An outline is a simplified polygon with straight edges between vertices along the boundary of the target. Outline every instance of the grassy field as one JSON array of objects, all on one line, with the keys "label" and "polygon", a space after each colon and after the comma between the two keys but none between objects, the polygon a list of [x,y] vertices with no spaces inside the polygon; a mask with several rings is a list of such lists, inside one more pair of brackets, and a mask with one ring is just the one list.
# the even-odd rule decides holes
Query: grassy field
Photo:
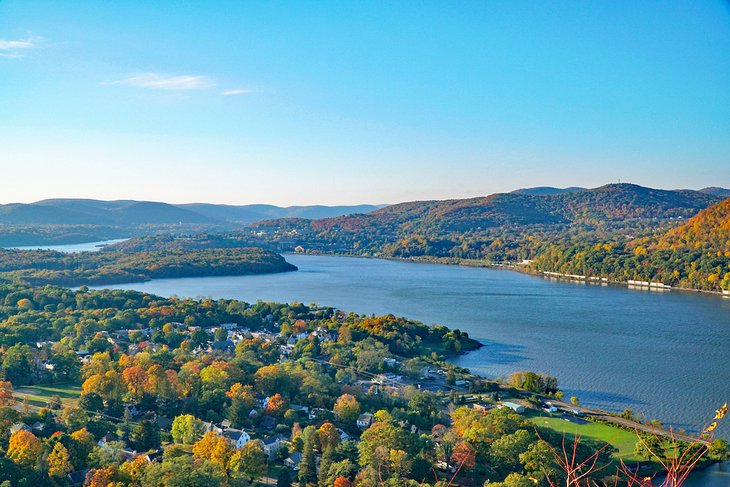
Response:
[{"label": "grassy field", "polygon": [[626,461],[639,461],[643,460],[635,454],[634,450],[637,440],[636,435],[632,432],[601,423],[586,422],[585,424],[578,424],[562,419],[558,414],[550,415],[534,411],[527,411],[525,417],[539,426],[546,427],[558,432],[570,435],[580,435],[585,438],[589,438],[603,441],[609,443],[618,449],[616,457]]},{"label": "grassy field", "polygon": [[16,388],[14,392],[19,403],[27,398],[29,404],[38,407],[45,407],[52,396],[57,395],[61,398],[63,406],[74,406],[78,403],[78,399],[81,393],[81,386],[77,384],[56,384],[52,385],[47,385],[31,386]]}]

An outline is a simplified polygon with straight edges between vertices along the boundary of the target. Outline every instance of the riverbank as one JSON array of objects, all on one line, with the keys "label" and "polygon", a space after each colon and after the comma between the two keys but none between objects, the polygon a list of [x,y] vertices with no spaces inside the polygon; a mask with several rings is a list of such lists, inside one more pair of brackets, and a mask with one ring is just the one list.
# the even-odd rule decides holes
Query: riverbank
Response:
[{"label": "riverbank", "polygon": [[[508,270],[551,279],[595,285],[612,285],[631,289],[653,291],[677,291],[698,293],[730,298],[730,290],[722,291],[715,291],[666,285],[662,283],[653,283],[642,281],[620,281],[598,276],[583,276],[559,273],[550,271],[542,271],[530,267],[530,263],[504,262],[491,262],[475,259],[466,259],[450,257],[401,257],[347,253],[336,253],[313,251],[308,251],[303,255],[317,255],[339,257],[346,257],[389,260],[427,264],[450,265],[465,267],[488,268],[499,270]],[[296,253],[288,252],[283,252],[283,255],[296,255]]]}]

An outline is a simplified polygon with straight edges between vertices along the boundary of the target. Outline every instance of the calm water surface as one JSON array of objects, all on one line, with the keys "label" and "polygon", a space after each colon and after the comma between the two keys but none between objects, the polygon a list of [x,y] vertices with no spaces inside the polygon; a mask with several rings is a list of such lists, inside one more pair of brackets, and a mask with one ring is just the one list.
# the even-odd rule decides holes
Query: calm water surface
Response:
[{"label": "calm water surface", "polygon": [[[715,409],[730,398],[728,363],[730,356],[730,299],[694,293],[633,291],[626,288],[555,282],[510,271],[341,257],[289,255],[285,258],[300,268],[299,272],[254,276],[170,279],[115,286],[163,295],[225,297],[254,302],[258,300],[328,304],[349,311],[380,314],[391,313],[463,330],[487,346],[458,358],[453,362],[493,378],[519,370],[535,370],[557,376],[567,396],[577,395],[582,404],[615,411],[631,408],[640,415],[689,429],[698,429],[713,415]],[[720,435],[728,437],[728,425],[724,425]]]},{"label": "calm water surface", "polygon": [[124,241],[125,239],[115,239],[111,240],[90,242],[75,244],[53,245],[28,246],[12,247],[13,248],[23,250],[53,250],[66,253],[77,253],[87,251],[99,251],[104,246]]}]

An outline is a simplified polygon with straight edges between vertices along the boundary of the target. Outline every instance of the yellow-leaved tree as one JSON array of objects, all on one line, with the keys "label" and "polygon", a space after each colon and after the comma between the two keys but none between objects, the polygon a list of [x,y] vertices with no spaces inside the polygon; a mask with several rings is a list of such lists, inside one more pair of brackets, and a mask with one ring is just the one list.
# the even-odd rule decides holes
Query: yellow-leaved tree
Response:
[{"label": "yellow-leaved tree", "polygon": [[11,435],[6,455],[16,463],[24,466],[31,467],[35,466],[43,450],[41,442],[38,438],[29,431],[19,430]]},{"label": "yellow-leaved tree", "polygon": [[64,477],[74,470],[70,460],[70,455],[67,448],[59,442],[54,447],[47,459],[48,465],[48,475],[54,477]]}]

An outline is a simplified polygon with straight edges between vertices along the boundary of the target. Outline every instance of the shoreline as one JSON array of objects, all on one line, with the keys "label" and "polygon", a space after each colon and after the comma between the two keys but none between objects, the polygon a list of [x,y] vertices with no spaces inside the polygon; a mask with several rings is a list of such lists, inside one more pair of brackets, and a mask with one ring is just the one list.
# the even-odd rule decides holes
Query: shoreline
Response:
[{"label": "shoreline", "polygon": [[635,290],[658,291],[676,291],[712,295],[730,299],[730,291],[715,291],[664,285],[663,287],[653,286],[633,285],[626,281],[618,281],[603,277],[579,276],[583,278],[572,278],[568,275],[557,273],[553,276],[549,275],[550,271],[544,271],[527,268],[524,264],[514,263],[495,263],[472,259],[464,259],[448,257],[412,257],[408,258],[402,257],[367,255],[350,253],[308,252],[303,253],[289,252],[279,252],[283,255],[304,255],[361,258],[387,260],[420,264],[430,264],[490,269],[511,271],[541,277],[545,279],[596,285],[610,285]]}]

